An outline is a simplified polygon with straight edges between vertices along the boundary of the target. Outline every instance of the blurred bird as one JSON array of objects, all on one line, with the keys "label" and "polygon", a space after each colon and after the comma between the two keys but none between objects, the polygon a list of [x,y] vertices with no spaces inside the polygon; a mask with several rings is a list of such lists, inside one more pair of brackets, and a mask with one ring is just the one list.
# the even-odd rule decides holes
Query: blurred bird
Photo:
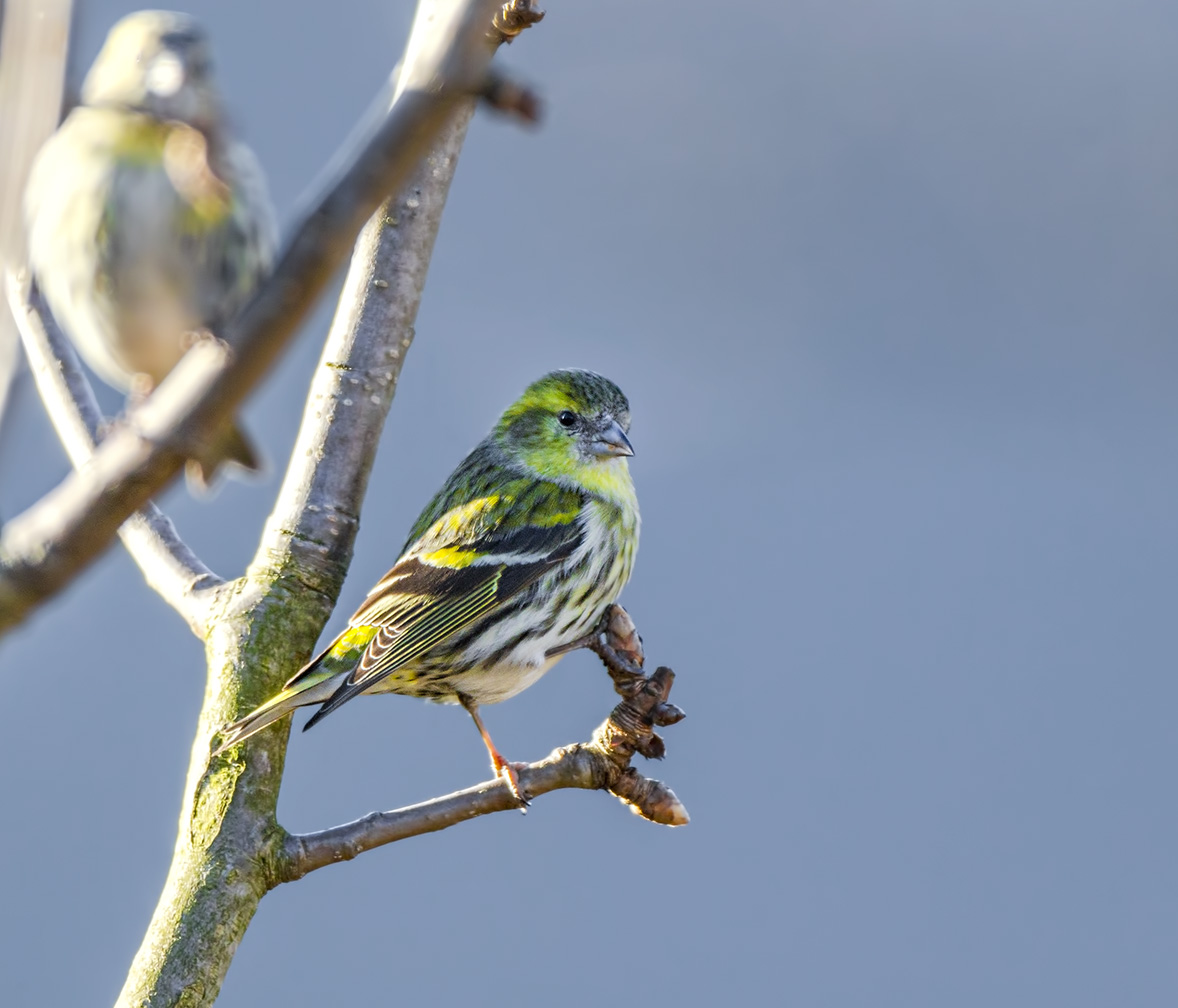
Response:
[{"label": "blurred bird", "polygon": [[[239,310],[273,263],[278,233],[261,170],[249,149],[226,134],[212,74],[207,39],[199,24],[183,13],[143,10],[123,18],[111,30],[82,87],[81,101],[37,155],[24,196],[30,263],[53,314],[91,368],[108,383],[141,399],[170,372],[195,339],[220,330]],[[219,464],[229,460],[251,471],[260,467],[256,450],[235,426],[228,425],[207,450],[187,464],[190,485],[205,488]]]},{"label": "blurred bird", "polygon": [[639,541],[639,512],[626,458],[634,453],[627,436],[630,419],[628,400],[609,379],[585,370],[558,370],[534,382],[463,461],[419,517],[396,564],[371,591],[345,630],[268,701],[224,731],[217,753],[232,747],[301,705],[321,704],[303,730],[360,693],[390,692],[463,705],[472,716],[488,750],[496,774],[505,778],[522,805],[515,768],[500,755],[483,725],[478,705],[503,701],[530,686],[591,630],[628,581]]}]

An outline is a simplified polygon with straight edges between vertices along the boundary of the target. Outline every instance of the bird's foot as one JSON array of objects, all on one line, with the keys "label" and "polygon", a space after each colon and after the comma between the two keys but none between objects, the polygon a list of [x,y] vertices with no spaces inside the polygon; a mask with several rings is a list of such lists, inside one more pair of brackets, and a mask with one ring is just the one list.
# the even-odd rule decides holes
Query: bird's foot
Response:
[{"label": "bird's foot", "polygon": [[524,763],[509,763],[497,750],[482,720],[477,704],[470,695],[459,692],[457,698],[471,716],[485,745],[491,760],[491,764],[496,776],[504,780],[521,810],[526,813],[528,802],[520,785],[518,772],[528,765]]},{"label": "bird's foot", "polygon": [[525,769],[529,764],[509,762],[500,758],[497,765],[494,761],[492,765],[497,776],[505,782],[519,805],[521,812],[526,813],[529,802],[522,789],[519,779],[519,771]]}]

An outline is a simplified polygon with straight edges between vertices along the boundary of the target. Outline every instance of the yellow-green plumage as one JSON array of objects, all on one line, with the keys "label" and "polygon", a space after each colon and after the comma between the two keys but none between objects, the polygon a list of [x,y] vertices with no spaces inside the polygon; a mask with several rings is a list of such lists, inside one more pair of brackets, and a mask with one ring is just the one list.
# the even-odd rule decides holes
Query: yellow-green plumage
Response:
[{"label": "yellow-green plumage", "polygon": [[[226,132],[211,72],[207,38],[189,15],[165,11],[140,11],[113,26],[82,87],[82,100],[36,156],[24,196],[30,263],[53,314],[91,368],[110,385],[142,396],[163,380],[197,338],[211,331],[219,335],[272,266],[278,233],[261,171],[250,150]],[[222,437],[189,467],[190,483],[204,485],[221,462],[231,460],[250,470],[260,467],[257,454],[239,431],[227,425]]]},{"label": "yellow-green plumage", "polygon": [[359,693],[392,692],[444,702],[462,702],[474,715],[479,704],[504,700],[530,685],[558,660],[563,647],[588,634],[630,577],[638,542],[639,513],[627,463],[629,406],[621,391],[609,380],[587,371],[565,370],[548,374],[530,386],[459,466],[419,517],[396,564],[371,591],[342,634],[293,678],[279,694],[224,732],[220,749],[234,745],[299,706],[321,704],[305,728]]}]

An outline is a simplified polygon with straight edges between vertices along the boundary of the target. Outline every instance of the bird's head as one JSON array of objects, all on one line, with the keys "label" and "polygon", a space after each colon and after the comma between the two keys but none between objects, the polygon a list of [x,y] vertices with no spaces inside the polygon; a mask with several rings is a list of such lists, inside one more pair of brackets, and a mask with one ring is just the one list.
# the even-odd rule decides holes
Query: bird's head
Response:
[{"label": "bird's head", "polygon": [[216,126],[219,111],[207,36],[199,24],[186,13],[150,10],[129,14],[114,25],[83,84],[82,102],[92,106],[115,106],[148,113],[161,119],[176,121],[204,130]]},{"label": "bird's head", "polygon": [[619,388],[607,378],[587,370],[567,369],[551,372],[530,385],[518,400],[505,411],[492,434],[500,446],[543,478],[575,485],[611,498],[631,492],[626,458],[635,454],[627,436],[630,423],[629,403]]}]

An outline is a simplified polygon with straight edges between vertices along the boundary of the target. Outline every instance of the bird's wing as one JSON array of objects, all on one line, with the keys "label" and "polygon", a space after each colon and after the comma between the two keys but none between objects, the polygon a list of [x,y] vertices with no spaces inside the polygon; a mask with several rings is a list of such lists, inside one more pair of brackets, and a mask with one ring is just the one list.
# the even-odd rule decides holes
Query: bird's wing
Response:
[{"label": "bird's wing", "polygon": [[229,213],[203,236],[204,268],[198,278],[198,297],[204,320],[219,335],[223,335],[225,325],[235,317],[260,283],[271,271],[278,244],[278,229],[264,174],[253,152],[242,143],[230,139],[222,150],[224,179],[232,191]]},{"label": "bird's wing", "polygon": [[[584,540],[579,518],[582,502],[579,494],[545,483],[542,494],[525,487],[522,492],[490,494],[444,512],[372,590],[340,640],[359,627],[375,627],[356,667],[308,722],[306,728],[380,680],[488,614],[574,553]],[[314,674],[318,659],[287,685],[295,685],[300,678]]]}]

